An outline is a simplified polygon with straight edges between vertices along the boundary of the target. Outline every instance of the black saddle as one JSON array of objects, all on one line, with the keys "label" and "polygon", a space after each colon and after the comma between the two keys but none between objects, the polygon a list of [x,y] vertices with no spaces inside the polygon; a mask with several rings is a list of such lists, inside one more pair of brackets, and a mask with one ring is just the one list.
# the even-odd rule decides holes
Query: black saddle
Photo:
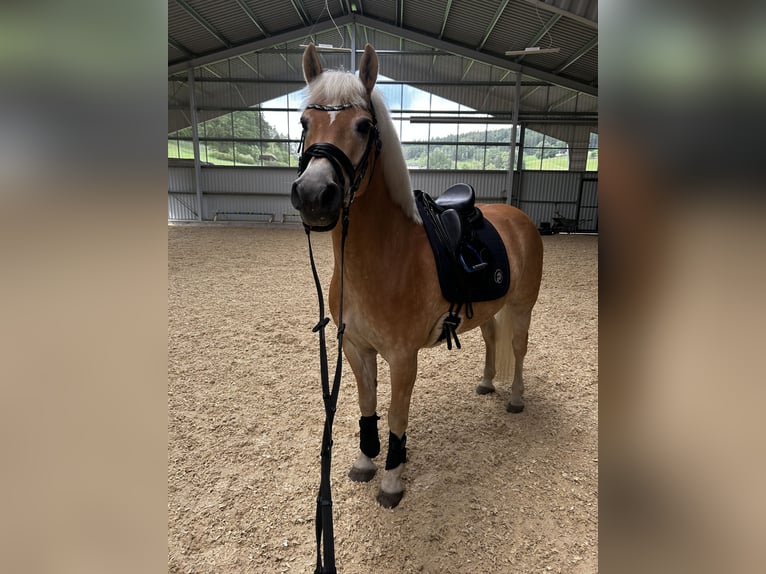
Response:
[{"label": "black saddle", "polygon": [[475,193],[474,189],[471,185],[463,183],[458,183],[445,190],[435,201],[436,204],[445,209],[453,209],[466,216],[471,215],[476,211],[475,204]]},{"label": "black saddle", "polygon": [[456,263],[460,264],[467,273],[473,273],[486,267],[487,263],[473,246],[471,241],[473,230],[483,221],[483,214],[475,205],[475,190],[470,184],[459,183],[450,187],[437,198],[430,207],[432,221],[434,222],[435,230],[444,246],[449,250]]},{"label": "black saddle", "polygon": [[434,256],[442,294],[451,305],[448,318],[444,321],[442,337],[451,349],[451,338],[460,347],[455,331],[460,322],[459,312],[464,306],[467,318],[472,317],[472,303],[497,299],[506,294],[510,284],[510,273],[505,246],[496,230],[475,204],[475,193],[472,186],[462,183],[451,186],[435,200],[420,190],[415,191],[416,203],[424,225]]},{"label": "black saddle", "polygon": [[499,298],[506,294],[510,281],[509,267],[504,245],[496,230],[475,204],[475,193],[472,186],[463,183],[452,186],[435,200],[420,190],[415,191],[416,203],[434,254],[443,294],[450,303],[469,304],[476,301],[485,301]]}]

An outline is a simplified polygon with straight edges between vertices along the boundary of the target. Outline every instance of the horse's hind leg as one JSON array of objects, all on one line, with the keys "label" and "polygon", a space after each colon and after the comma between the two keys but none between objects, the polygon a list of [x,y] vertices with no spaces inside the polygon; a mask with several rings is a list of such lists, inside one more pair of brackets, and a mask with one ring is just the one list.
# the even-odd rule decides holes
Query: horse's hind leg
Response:
[{"label": "horse's hind leg", "polygon": [[357,381],[358,397],[361,416],[359,421],[360,429],[360,451],[349,472],[349,478],[356,482],[367,482],[373,478],[377,471],[377,467],[372,459],[379,455],[380,445],[377,426],[378,417],[376,413],[377,393],[377,353],[372,349],[361,349],[348,341],[344,347],[344,351]]},{"label": "horse's hind leg", "polygon": [[512,345],[514,357],[514,374],[511,392],[511,398],[506,408],[507,412],[518,413],[524,410],[523,391],[524,393],[523,370],[523,364],[528,346],[528,333],[531,320],[532,305],[511,304],[509,309],[511,322],[513,327]]},{"label": "horse's hind leg", "polygon": [[493,383],[496,373],[496,343],[497,325],[493,316],[488,321],[480,326],[486,349],[485,362],[483,377],[480,383],[476,388],[476,392],[481,395],[495,392],[495,387]]}]

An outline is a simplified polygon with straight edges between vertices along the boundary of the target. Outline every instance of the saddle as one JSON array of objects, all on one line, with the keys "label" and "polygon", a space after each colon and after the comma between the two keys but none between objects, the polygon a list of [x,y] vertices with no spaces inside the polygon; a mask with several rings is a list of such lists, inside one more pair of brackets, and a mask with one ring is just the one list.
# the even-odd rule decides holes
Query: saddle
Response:
[{"label": "saddle", "polygon": [[460,183],[450,187],[435,200],[420,190],[415,191],[416,202],[434,255],[442,294],[451,305],[449,314],[444,323],[441,340],[445,338],[451,350],[451,338],[460,347],[456,334],[456,329],[460,322],[459,311],[465,306],[465,313],[468,318],[472,318],[472,303],[500,298],[506,294],[510,284],[510,273],[505,247],[498,233],[475,204],[475,191],[471,185]]}]

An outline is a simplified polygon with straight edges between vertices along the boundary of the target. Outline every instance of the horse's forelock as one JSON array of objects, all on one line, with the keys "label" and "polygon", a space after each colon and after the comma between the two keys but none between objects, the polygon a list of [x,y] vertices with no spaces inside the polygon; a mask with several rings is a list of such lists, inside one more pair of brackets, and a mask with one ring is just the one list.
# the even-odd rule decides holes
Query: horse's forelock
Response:
[{"label": "horse's forelock", "polygon": [[350,104],[354,106],[367,109],[367,97],[365,88],[356,76],[347,72],[330,70],[324,72],[318,76],[309,84],[306,98],[304,105],[312,104],[335,105]]}]

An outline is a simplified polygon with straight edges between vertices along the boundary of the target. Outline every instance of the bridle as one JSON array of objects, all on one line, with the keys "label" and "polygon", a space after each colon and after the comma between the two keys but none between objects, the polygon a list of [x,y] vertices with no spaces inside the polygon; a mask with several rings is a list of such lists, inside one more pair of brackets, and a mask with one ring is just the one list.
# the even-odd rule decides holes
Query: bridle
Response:
[{"label": "bridle", "polygon": [[[305,171],[311,158],[324,158],[329,161],[342,188],[345,189],[347,176],[349,184],[348,190],[344,195],[341,220],[342,224],[340,259],[340,298],[337,335],[337,356],[332,388],[330,388],[325,332],[329,319],[325,314],[323,294],[314,259],[310,235],[311,231],[328,231],[335,227],[337,220],[328,226],[314,227],[304,224],[308,242],[311,267],[317,293],[319,310],[319,321],[311,331],[319,333],[320,368],[325,414],[321,453],[321,476],[315,517],[317,553],[316,574],[336,574],[330,477],[332,443],[332,429],[340,386],[342,371],[342,346],[345,327],[343,320],[344,266],[345,243],[348,231],[350,206],[367,170],[373,148],[376,160],[381,148],[374,109],[370,101],[369,107],[373,119],[363,157],[356,167],[340,148],[328,142],[315,143],[304,150],[299,159],[299,176]],[[306,108],[330,112],[351,108],[353,104],[343,104],[334,106],[310,104]],[[304,147],[305,128],[301,138],[299,150]],[[324,548],[324,566],[321,558]]]},{"label": "bridle", "polygon": [[[374,148],[376,159],[381,147],[374,108],[371,101],[369,107],[372,118],[372,123],[363,155],[358,164],[354,166],[349,158],[340,148],[329,142],[320,142],[313,144],[303,151],[299,158],[298,176],[302,175],[312,158],[323,158],[328,160],[342,189],[346,190],[346,183],[348,178],[348,189],[344,195],[343,208],[343,216],[347,219],[348,210],[365,175],[369,164],[371,152]],[[342,111],[353,107],[353,104],[332,105],[310,104],[305,108],[329,112]],[[334,228],[338,220],[329,225],[320,227],[315,226],[310,229],[317,231],[328,231]],[[304,148],[306,129],[304,128],[299,146],[299,152]]]}]

